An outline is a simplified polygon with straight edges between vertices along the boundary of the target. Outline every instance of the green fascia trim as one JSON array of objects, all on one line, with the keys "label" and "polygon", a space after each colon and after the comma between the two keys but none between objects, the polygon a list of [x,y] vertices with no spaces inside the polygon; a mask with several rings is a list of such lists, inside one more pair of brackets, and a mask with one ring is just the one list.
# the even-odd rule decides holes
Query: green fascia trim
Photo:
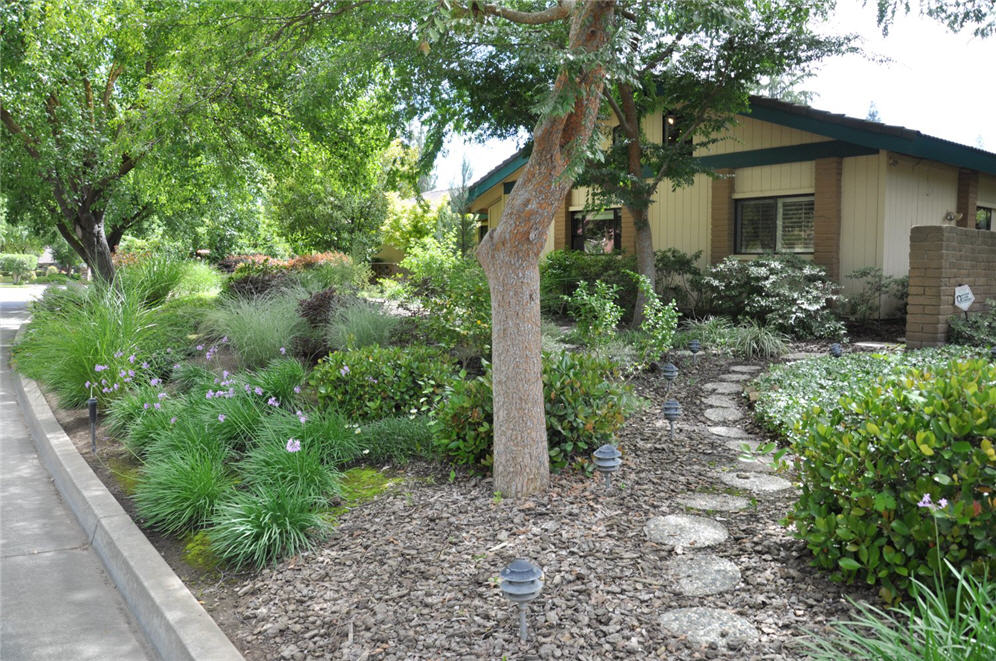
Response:
[{"label": "green fascia trim", "polygon": [[468,201],[475,201],[479,196],[500,182],[508,176],[528,162],[531,150],[526,147],[515,155],[498,168],[487,174],[485,177],[468,187]]},{"label": "green fascia trim", "polygon": [[937,161],[958,167],[967,168],[996,175],[996,156],[976,149],[912,131],[905,131],[900,135],[840,124],[776,109],[755,106],[741,115],[829,137],[836,140],[864,146],[877,150],[886,150]]},{"label": "green fascia trim", "polygon": [[733,152],[701,157],[696,160],[707,169],[728,169],[761,166],[808,161],[823,158],[864,156],[878,153],[877,149],[857,144],[836,140],[830,141],[762,149]]}]

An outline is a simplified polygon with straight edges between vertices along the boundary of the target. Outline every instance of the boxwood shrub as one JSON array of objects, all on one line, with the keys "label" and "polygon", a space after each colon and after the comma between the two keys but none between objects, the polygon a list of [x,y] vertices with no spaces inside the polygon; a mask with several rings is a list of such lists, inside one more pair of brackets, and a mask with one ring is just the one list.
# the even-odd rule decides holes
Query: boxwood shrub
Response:
[{"label": "boxwood shrub", "polygon": [[[618,366],[610,360],[592,355],[565,352],[557,355],[543,354],[543,383],[548,442],[551,466],[556,469],[563,468],[576,456],[588,457],[598,446],[610,442],[636,401],[629,388],[620,383]],[[469,381],[457,381],[438,410],[434,424],[435,447],[446,457],[455,463],[476,466],[490,466],[492,462],[493,430],[493,414],[491,373],[489,368],[484,375]]]},{"label": "boxwood shrub", "polygon": [[332,407],[352,420],[371,421],[387,417],[429,410],[442,393],[454,373],[453,360],[441,351],[425,347],[391,347],[370,346],[359,349],[336,352],[321,360],[312,372],[309,382],[315,390],[320,405]]},{"label": "boxwood shrub", "polygon": [[996,367],[981,359],[956,360],[884,378],[841,398],[831,411],[815,406],[804,415],[799,425],[806,430],[794,447],[801,460],[802,494],[789,517],[799,537],[805,540],[818,565],[833,570],[835,578],[881,584],[883,598],[891,600],[910,587],[911,578],[924,579],[940,569],[945,558],[958,568],[980,573],[996,569]]}]

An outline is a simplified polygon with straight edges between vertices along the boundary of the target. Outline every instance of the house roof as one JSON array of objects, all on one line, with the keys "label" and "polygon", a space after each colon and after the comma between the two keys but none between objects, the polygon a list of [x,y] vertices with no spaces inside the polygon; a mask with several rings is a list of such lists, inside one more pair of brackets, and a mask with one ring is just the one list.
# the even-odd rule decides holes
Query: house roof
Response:
[{"label": "house roof", "polygon": [[[833,142],[817,143],[803,147],[809,159],[835,155],[852,156],[885,150],[996,175],[996,153],[931,136],[908,128],[855,118],[764,97],[751,96],[750,108],[740,115],[832,138]],[[468,187],[468,201],[472,201],[527,163],[532,147],[531,142]],[[748,164],[741,162],[747,151],[704,158],[711,167],[743,167]],[[765,150],[752,150],[750,154],[778,159],[794,158],[787,153],[797,149],[795,145]],[[759,161],[751,164],[759,165],[768,163]]]}]

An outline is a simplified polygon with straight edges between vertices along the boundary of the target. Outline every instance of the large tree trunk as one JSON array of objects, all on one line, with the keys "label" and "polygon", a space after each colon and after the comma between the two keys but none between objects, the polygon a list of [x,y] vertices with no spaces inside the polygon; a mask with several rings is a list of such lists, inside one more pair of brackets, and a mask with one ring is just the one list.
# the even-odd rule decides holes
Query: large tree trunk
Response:
[{"label": "large tree trunk", "polygon": [[74,223],[74,232],[79,244],[82,248],[80,255],[97,276],[108,284],[114,281],[115,269],[112,258],[112,253],[105,234],[103,218],[89,211],[80,210]]},{"label": "large tree trunk", "polygon": [[[597,117],[604,72],[601,67],[593,67],[571,82],[563,71],[555,83],[554,94],[563,93],[570,84],[579,89],[574,106],[569,115],[544,119],[535,130],[532,156],[508,199],[498,226],[486,235],[476,254],[488,278],[492,304],[492,368],[494,407],[494,489],[511,498],[525,497],[545,490],[550,482],[542,381],[538,262],[554,212],[559,208],[574,180],[562,174],[569,163],[591,136]],[[615,3],[595,0],[578,4],[571,18],[569,50],[593,52],[604,44]]]},{"label": "large tree trunk", "polygon": [[[637,272],[648,279],[652,288],[656,288],[656,269],[652,233],[646,208],[631,208],[629,210],[633,217],[635,230],[635,244]],[[634,309],[632,327],[639,327],[645,317],[644,313],[646,302],[642,289],[638,289]]]}]

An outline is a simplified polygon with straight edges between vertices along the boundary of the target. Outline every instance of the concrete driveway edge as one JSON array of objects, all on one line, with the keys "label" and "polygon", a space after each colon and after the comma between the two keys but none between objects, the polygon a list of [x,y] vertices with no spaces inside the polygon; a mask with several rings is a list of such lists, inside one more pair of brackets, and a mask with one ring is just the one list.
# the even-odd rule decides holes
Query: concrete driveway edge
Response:
[{"label": "concrete driveway edge", "polygon": [[11,375],[20,407],[43,465],[52,477],[57,489],[80,523],[109,574],[151,643],[163,660],[186,660],[239,661],[243,657],[151,544],[81,456],[56,419],[35,382],[13,371]]}]

